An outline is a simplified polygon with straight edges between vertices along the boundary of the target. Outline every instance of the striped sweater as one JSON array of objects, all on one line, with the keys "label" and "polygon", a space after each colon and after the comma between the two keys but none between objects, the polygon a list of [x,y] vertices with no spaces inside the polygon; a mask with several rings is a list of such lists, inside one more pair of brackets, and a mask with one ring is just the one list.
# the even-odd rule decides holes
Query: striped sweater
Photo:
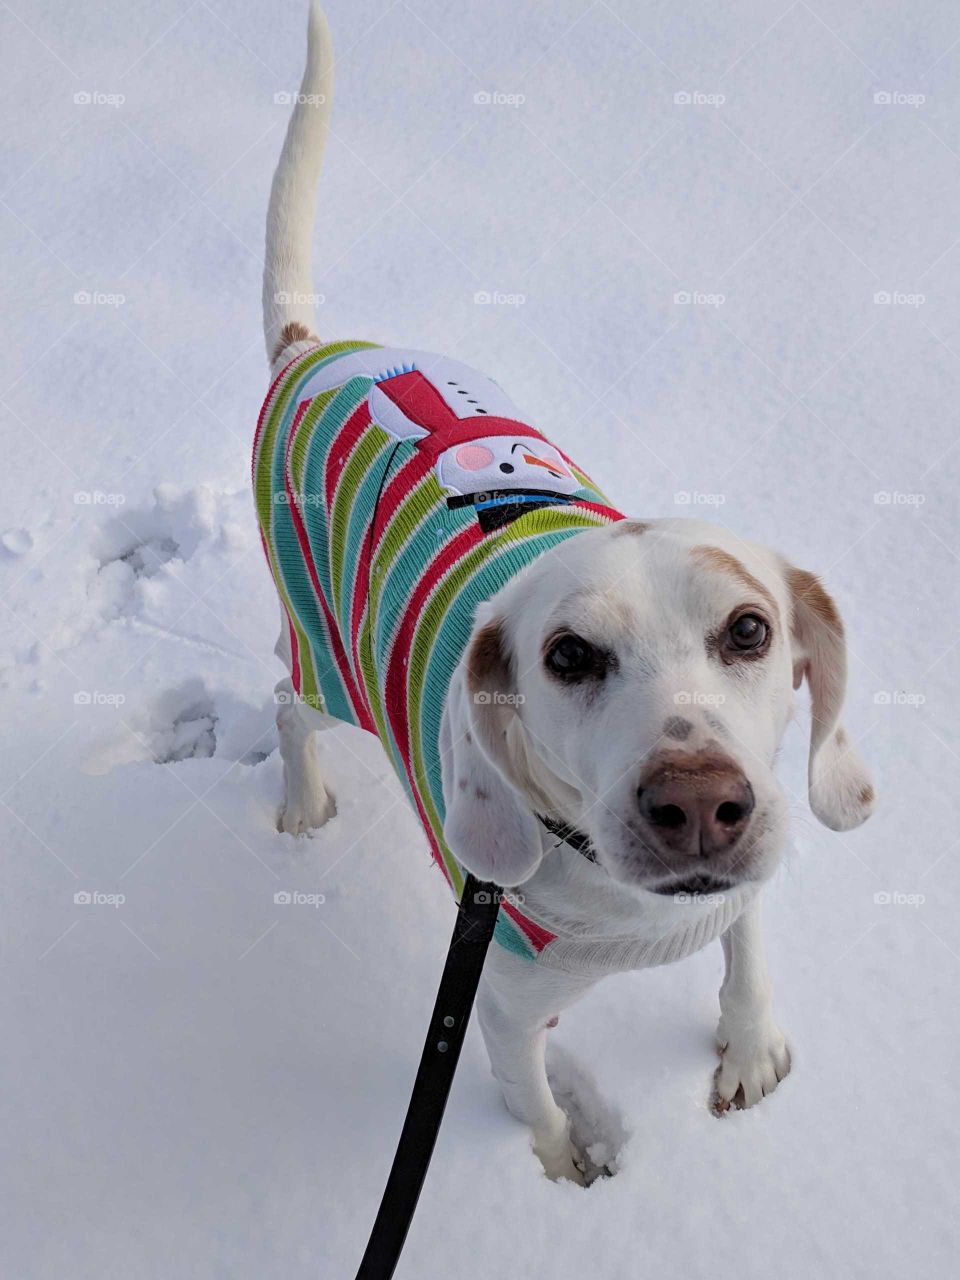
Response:
[{"label": "striped sweater", "polygon": [[[316,347],[294,359],[276,378],[261,409],[253,454],[253,482],[262,542],[289,624],[294,688],[309,705],[379,736],[423,824],[434,858],[459,900],[465,873],[443,838],[444,807],[438,746],[442,713],[450,681],[469,640],[476,607],[545,551],[578,532],[622,519],[583,473],[536,430],[519,420],[515,407],[493,380],[444,357],[354,341]],[[556,936],[512,902],[503,902],[495,939],[517,954],[536,960]]]}]

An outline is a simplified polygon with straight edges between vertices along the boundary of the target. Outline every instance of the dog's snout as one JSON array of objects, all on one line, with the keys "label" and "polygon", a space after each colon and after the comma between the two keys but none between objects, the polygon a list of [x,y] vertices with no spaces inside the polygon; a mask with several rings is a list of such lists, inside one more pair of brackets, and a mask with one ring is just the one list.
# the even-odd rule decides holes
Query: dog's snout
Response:
[{"label": "dog's snout", "polygon": [[728,758],[715,755],[693,755],[673,758],[652,767],[641,779],[638,789],[638,802],[641,815],[659,844],[673,851],[703,857],[719,854],[731,848],[745,831],[755,805],[752,788],[741,770]]}]

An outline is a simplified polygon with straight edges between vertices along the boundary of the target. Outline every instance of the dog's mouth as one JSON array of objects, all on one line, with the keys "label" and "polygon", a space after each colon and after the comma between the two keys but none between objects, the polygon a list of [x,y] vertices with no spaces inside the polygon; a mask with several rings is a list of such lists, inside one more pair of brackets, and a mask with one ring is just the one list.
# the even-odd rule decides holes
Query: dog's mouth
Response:
[{"label": "dog's mouth", "polygon": [[733,886],[732,881],[701,874],[678,880],[674,880],[658,886],[651,886],[651,891],[659,895],[672,897],[683,896],[689,897],[718,895],[730,890]]}]

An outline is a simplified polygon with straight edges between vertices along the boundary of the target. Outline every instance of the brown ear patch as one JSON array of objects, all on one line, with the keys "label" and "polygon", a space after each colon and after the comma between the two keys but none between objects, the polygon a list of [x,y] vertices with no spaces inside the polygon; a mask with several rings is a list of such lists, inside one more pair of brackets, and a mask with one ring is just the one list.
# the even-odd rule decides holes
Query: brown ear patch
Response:
[{"label": "brown ear patch", "polygon": [[300,341],[309,340],[314,337],[305,325],[297,321],[292,321],[283,326],[273,353],[273,361],[277,360],[288,346]]},{"label": "brown ear patch", "polygon": [[[787,583],[791,596],[795,615],[803,608],[809,609],[837,638],[842,640],[844,635],[843,623],[835,603],[818,578],[813,573],[788,565],[786,573]],[[795,625],[801,630],[801,620],[795,616]]]},{"label": "brown ear patch", "polygon": [[478,694],[506,687],[509,676],[509,664],[501,620],[496,619],[485,624],[476,634],[468,650],[467,665],[467,685],[469,693],[475,698]]},{"label": "brown ear patch", "polygon": [[736,557],[722,549],[705,544],[701,544],[691,548],[691,555],[702,564],[735,579],[743,586],[755,593],[757,597],[764,601],[775,617],[778,613],[777,605],[771,593]]},{"label": "brown ear patch", "polygon": [[652,527],[649,523],[641,521],[625,519],[616,523],[613,527],[612,532],[615,536],[624,536],[631,535],[638,536],[647,532]]}]

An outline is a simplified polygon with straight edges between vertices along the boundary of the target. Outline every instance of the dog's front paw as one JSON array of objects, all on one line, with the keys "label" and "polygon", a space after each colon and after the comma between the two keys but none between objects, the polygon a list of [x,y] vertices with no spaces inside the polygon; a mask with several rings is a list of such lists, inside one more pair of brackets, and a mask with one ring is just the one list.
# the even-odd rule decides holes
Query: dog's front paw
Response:
[{"label": "dog's front paw", "polygon": [[303,803],[287,802],[281,813],[278,826],[280,832],[297,836],[309,835],[311,831],[320,828],[336,814],[336,807],[333,797],[325,791],[323,797],[313,797],[309,802]]},{"label": "dog's front paw", "polygon": [[791,1064],[790,1054],[783,1035],[772,1021],[751,1029],[726,1030],[721,1019],[717,1038],[721,1061],[714,1078],[713,1111],[718,1115],[725,1113],[732,1104],[738,1108],[751,1107],[771,1093],[789,1072]]},{"label": "dog's front paw", "polygon": [[534,1140],[534,1150],[540,1161],[548,1178],[553,1181],[566,1180],[585,1187],[584,1161],[567,1134]]}]

